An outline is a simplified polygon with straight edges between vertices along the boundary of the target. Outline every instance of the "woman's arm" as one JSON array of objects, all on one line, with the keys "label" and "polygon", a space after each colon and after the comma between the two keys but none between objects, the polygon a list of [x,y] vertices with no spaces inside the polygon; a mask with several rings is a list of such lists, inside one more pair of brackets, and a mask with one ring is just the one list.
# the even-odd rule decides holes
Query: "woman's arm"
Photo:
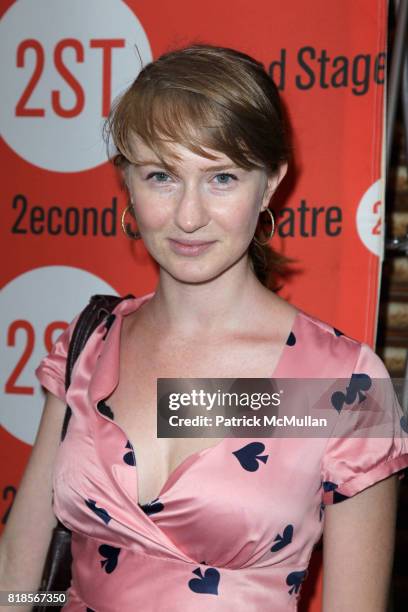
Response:
[{"label": "woman's arm", "polygon": [[353,610],[360,612],[386,612],[388,606],[389,588],[393,562],[396,516],[399,484],[398,475],[392,475],[351,497],[336,504],[326,506],[323,539],[323,603],[322,612],[349,612]]},{"label": "woman's arm", "polygon": [[[53,528],[57,521],[52,509],[52,482],[53,468],[59,443],[66,406],[63,402],[52,394],[48,394],[34,445],[4,530],[0,539],[0,590],[6,591],[13,590],[38,590],[43,568]],[[31,607],[19,606],[19,612],[30,611]],[[0,606],[0,610],[10,612],[10,607]]]}]

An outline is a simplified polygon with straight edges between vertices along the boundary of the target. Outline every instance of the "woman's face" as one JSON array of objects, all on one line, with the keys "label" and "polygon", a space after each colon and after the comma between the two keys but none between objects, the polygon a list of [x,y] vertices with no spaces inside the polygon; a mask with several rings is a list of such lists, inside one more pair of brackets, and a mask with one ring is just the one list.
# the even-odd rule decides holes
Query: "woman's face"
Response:
[{"label": "woman's face", "polygon": [[210,280],[241,261],[246,252],[255,232],[260,212],[266,208],[272,195],[286,171],[286,166],[274,177],[268,178],[266,171],[259,169],[245,170],[235,165],[225,154],[208,150],[212,154],[218,155],[215,161],[198,155],[178,144],[171,145],[169,150],[177,155],[172,163],[174,170],[169,170],[140,138],[135,138],[134,151],[136,162],[127,169],[127,181],[135,213],[137,225],[147,249],[163,270],[182,282],[198,283]]}]

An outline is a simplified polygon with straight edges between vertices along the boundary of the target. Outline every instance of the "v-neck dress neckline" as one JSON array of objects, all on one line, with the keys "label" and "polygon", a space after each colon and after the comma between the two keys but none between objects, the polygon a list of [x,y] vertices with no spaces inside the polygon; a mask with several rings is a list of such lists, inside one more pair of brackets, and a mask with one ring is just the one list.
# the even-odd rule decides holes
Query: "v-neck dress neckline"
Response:
[{"label": "v-neck dress neckline", "polygon": [[[182,477],[184,471],[194,463],[226,443],[231,438],[224,438],[213,445],[189,454],[171,471],[157,495],[148,502],[141,504],[139,497],[139,475],[137,467],[137,453],[125,430],[114,418],[114,408],[107,400],[119,384],[120,358],[120,344],[122,333],[123,320],[127,316],[137,311],[144,303],[149,301],[154,296],[155,291],[138,298],[130,298],[119,303],[112,313],[107,336],[114,335],[114,342],[110,345],[109,341],[105,341],[103,351],[111,351],[109,364],[114,370],[114,385],[104,397],[97,396],[94,400],[94,407],[99,416],[109,421],[113,424],[128,443],[133,454],[136,467],[135,500],[139,508],[146,512],[152,504],[168,491],[177,480]],[[280,365],[284,358],[287,348],[295,334],[297,321],[302,311],[298,308],[285,344],[281,348],[274,370],[268,378],[273,379],[279,371]],[[108,407],[113,418],[97,409],[100,402],[104,404],[106,413]],[[100,375],[104,378],[103,366]],[[103,359],[100,363],[104,364]]]}]

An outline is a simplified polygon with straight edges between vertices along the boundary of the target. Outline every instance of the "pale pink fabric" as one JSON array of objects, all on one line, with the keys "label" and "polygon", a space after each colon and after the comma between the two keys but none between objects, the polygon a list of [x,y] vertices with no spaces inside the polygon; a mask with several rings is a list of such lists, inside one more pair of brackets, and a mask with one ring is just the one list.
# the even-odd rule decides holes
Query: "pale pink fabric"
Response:
[{"label": "pale pink fabric", "polygon": [[[408,435],[400,429],[393,438],[341,439],[264,438],[260,439],[227,438],[213,447],[191,455],[175,469],[155,500],[143,507],[138,504],[137,483],[137,449],[132,449],[125,432],[111,417],[103,399],[109,397],[118,382],[119,341],[122,319],[154,294],[122,302],[111,317],[97,328],[75,366],[72,383],[66,399],[73,412],[65,438],[59,447],[55,468],[53,506],[56,515],[72,532],[73,576],[65,611],[128,612],[200,612],[209,611],[282,612],[296,609],[312,551],[323,530],[325,504],[340,502],[408,465]],[[352,373],[366,373],[373,377],[389,377],[383,363],[368,346],[342,335],[327,324],[299,311],[275,372],[274,377],[351,377]],[[65,401],[64,380],[65,360],[73,322],[35,371],[42,385]],[[234,452],[247,446],[256,456],[256,470],[244,469]]]}]

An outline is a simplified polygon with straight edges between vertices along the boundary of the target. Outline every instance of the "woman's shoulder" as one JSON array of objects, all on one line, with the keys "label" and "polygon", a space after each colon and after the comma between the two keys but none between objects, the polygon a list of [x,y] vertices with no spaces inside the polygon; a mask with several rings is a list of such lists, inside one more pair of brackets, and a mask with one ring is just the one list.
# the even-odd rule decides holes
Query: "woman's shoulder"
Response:
[{"label": "woman's shoulder", "polygon": [[313,369],[327,376],[340,376],[350,376],[354,372],[368,370],[380,378],[388,377],[388,373],[382,360],[368,344],[346,333],[328,321],[311,314],[299,308],[297,314],[293,331],[292,341],[297,348],[298,356],[302,356],[302,361],[306,364],[313,364]]},{"label": "woman's shoulder", "polygon": [[333,324],[324,319],[322,319],[300,308],[297,308],[297,317],[302,319],[305,325],[311,331],[321,338],[325,338],[331,342],[332,338],[341,339],[340,342],[343,342],[352,346],[360,346],[362,342],[338,328]]}]

